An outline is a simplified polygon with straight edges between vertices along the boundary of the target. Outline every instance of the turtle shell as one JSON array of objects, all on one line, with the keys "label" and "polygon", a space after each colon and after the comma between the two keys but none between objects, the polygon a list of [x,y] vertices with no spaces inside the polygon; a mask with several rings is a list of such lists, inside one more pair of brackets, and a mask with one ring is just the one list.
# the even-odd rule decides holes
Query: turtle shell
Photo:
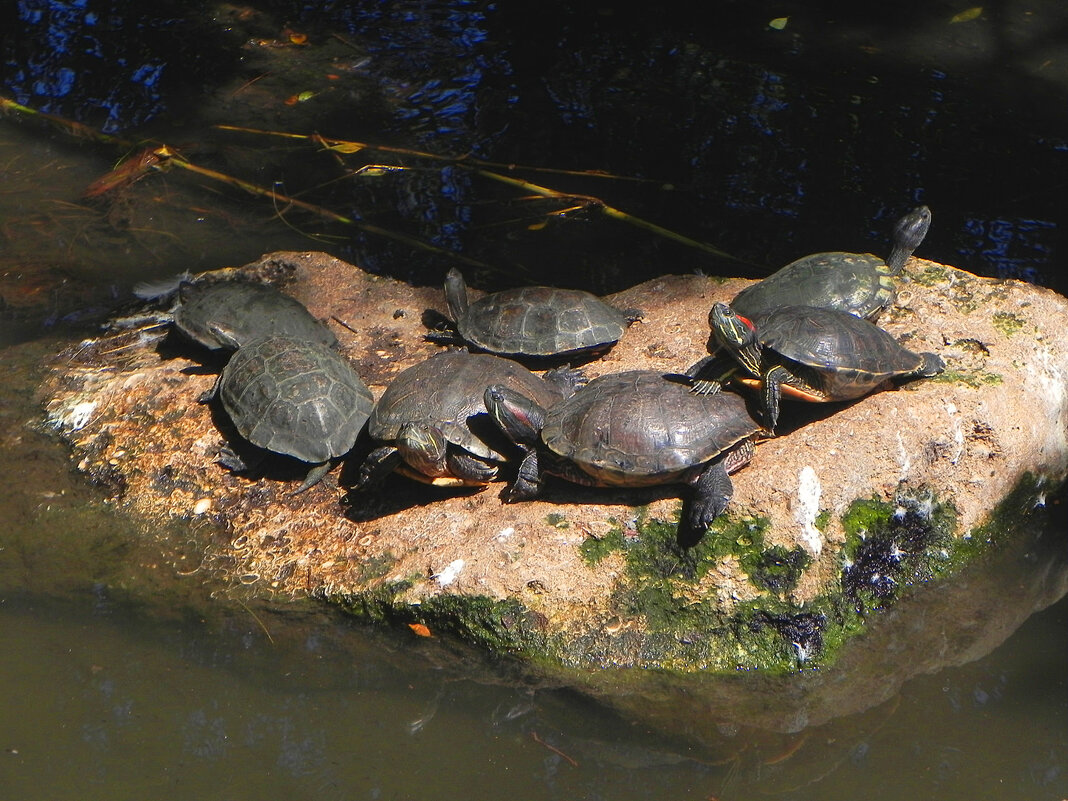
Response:
[{"label": "turtle shell", "polygon": [[569,399],[548,410],[541,439],[552,452],[571,461],[599,484],[610,486],[647,486],[674,482],[691,469],[706,462],[758,431],[760,427],[749,414],[745,399],[732,392],[704,395],[690,392],[688,385],[665,379],[660,371],[639,370],[607,375],[595,379]]},{"label": "turtle shell", "polygon": [[562,400],[563,393],[555,386],[513,361],[489,354],[474,354],[464,351],[444,351],[403,371],[392,381],[375,406],[368,423],[369,434],[376,440],[388,442],[396,439],[403,424],[413,422],[426,422],[440,429],[447,441],[483,458],[504,461],[511,449],[507,440],[489,418],[483,399],[486,388],[495,383],[517,389],[547,408]]},{"label": "turtle shell", "polygon": [[288,337],[270,337],[253,340],[236,351],[221,373],[216,391],[222,405],[242,437],[259,447],[312,463],[320,463],[345,454],[350,450],[372,409],[373,396],[346,359],[324,344]]},{"label": "turtle shell", "polygon": [[488,294],[471,303],[466,312],[456,322],[458,332],[464,340],[487,352],[504,355],[533,356],[552,356],[592,350],[617,342],[627,327],[628,315],[586,291],[543,287],[523,287]]},{"label": "turtle shell", "polygon": [[780,356],[814,370],[824,377],[824,389],[830,398],[843,400],[862,395],[889,379],[915,373],[924,365],[924,355],[906,349],[887,332],[869,321],[840,310],[802,306],[784,306],[756,316],[752,319],[759,339],[765,349],[770,349]]},{"label": "turtle shell", "polygon": [[731,308],[747,318],[783,305],[802,305],[843,310],[857,316],[872,319],[895,301],[896,291],[893,278],[901,272],[907,260],[922,242],[931,224],[932,214],[925,205],[911,210],[895,223],[892,250],[886,260],[874,255],[843,252],[825,252],[808,255],[789,264],[767,278],[742,290],[731,303]]},{"label": "turtle shell", "polygon": [[752,317],[764,311],[787,305],[805,305],[842,310],[860,317],[874,316],[895,301],[896,291],[890,269],[882,259],[872,254],[860,254],[840,252],[828,252],[809,255],[795,261],[765,279],[742,290],[731,303],[731,307],[743,316]]},{"label": "turtle shell", "polygon": [[212,332],[212,326],[223,328],[240,346],[255,339],[271,336],[285,336],[319,343],[332,347],[337,346],[337,339],[329,329],[309,313],[303,304],[270,285],[238,281],[227,281],[207,284],[183,283],[179,289],[179,304],[173,315],[175,326],[187,337],[209,349],[216,350],[231,347]]}]

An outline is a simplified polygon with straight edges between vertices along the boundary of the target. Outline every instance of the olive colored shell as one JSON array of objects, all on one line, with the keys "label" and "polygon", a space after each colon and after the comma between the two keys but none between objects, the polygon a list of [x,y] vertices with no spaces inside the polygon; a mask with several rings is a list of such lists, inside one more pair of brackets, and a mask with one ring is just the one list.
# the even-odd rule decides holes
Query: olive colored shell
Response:
[{"label": "olive colored shell", "polygon": [[796,260],[772,275],[740,292],[731,303],[731,307],[742,316],[749,317],[781,306],[800,305],[837,309],[862,317],[873,319],[897,298],[893,278],[900,274],[907,260],[923,241],[930,227],[932,216],[929,207],[919,205],[895,222],[892,240],[892,249],[885,261],[876,255],[841,252],[816,253]]},{"label": "olive colored shell", "polygon": [[174,311],[174,325],[190,339],[210,349],[216,350],[232,347],[217,336],[210,328],[214,325],[226,330],[240,346],[255,339],[271,336],[284,336],[316,342],[332,347],[337,345],[336,337],[328,328],[310,314],[300,302],[270,285],[236,281],[208,284],[183,284],[179,290],[180,305]]},{"label": "olive colored shell", "polygon": [[563,393],[556,387],[515,362],[489,354],[474,354],[463,351],[444,351],[403,371],[391,382],[372,412],[368,424],[368,432],[374,439],[386,442],[395,440],[402,425],[409,422],[426,422],[440,428],[447,441],[483,458],[503,461],[510,448],[499,428],[490,420],[483,399],[486,388],[494,384],[501,384],[523,393],[547,408],[562,399]]},{"label": "olive colored shell", "polygon": [[254,445],[312,463],[320,463],[348,453],[372,410],[373,396],[346,359],[325,345],[287,337],[270,337],[254,340],[236,351],[222,372],[216,390],[223,407],[242,436]]},{"label": "olive colored shell", "polygon": [[757,334],[763,346],[792,361],[815,370],[826,378],[826,390],[832,398],[845,399],[858,396],[888,379],[913,374],[923,366],[925,357],[902,346],[887,332],[869,321],[839,310],[799,306],[785,306],[754,317]]},{"label": "olive colored shell", "polygon": [[487,294],[471,304],[464,315],[456,321],[457,330],[464,340],[490,353],[525,356],[550,356],[590,350],[616,343],[627,327],[627,315],[588,292],[547,287],[524,287]]},{"label": "olive colored shell", "polygon": [[787,305],[805,305],[842,310],[860,317],[872,316],[893,303],[896,295],[891,268],[876,255],[839,252],[827,252],[806,256],[789,264],[770,276],[738,293],[730,305],[738,313],[748,318],[765,311]]},{"label": "olive colored shell", "polygon": [[569,399],[548,410],[542,433],[543,442],[551,451],[573,462],[600,484],[611,486],[643,486],[672,483],[690,469],[707,462],[760,429],[750,415],[744,398],[730,391],[707,395],[691,393],[687,384],[668,381],[660,371],[639,370],[603,376],[595,379]]}]

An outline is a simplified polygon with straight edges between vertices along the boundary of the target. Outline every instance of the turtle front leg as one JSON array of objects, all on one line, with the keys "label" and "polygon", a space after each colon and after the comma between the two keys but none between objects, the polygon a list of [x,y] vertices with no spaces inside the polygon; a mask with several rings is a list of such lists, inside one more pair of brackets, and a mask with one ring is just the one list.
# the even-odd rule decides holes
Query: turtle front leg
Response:
[{"label": "turtle front leg", "polygon": [[392,445],[385,445],[371,451],[361,465],[357,479],[354,485],[355,490],[365,490],[382,482],[402,461],[402,457],[398,449]]},{"label": "turtle front leg", "polygon": [[446,461],[449,473],[456,478],[471,484],[488,484],[496,478],[499,471],[497,466],[469,453],[459,451],[454,448],[449,448],[446,457]]},{"label": "turtle front leg", "polygon": [[689,368],[682,374],[691,380],[691,393],[704,395],[711,394],[717,394],[738,368],[734,360],[719,353],[715,353],[700,360]]},{"label": "turtle front leg", "polygon": [[787,368],[781,365],[774,365],[763,375],[763,401],[765,420],[769,431],[774,432],[780,412],[781,385],[792,381],[794,377]]},{"label": "turtle front leg", "polygon": [[539,457],[536,449],[530,449],[525,455],[520,464],[515,478],[512,483],[502,494],[502,500],[509,503],[531,500],[540,494],[542,483],[541,471],[539,465]]},{"label": "turtle front leg", "polygon": [[725,511],[733,494],[733,484],[729,476],[749,463],[755,451],[755,446],[752,438],[741,442],[695,476],[690,483],[692,493],[684,501],[678,536],[679,544],[685,547],[696,545],[715,519]]},{"label": "turtle front leg", "polygon": [[678,534],[678,543],[684,547],[689,547],[699,542],[711,524],[726,508],[733,494],[733,485],[722,460],[710,464],[691,484],[692,492],[684,501]]}]

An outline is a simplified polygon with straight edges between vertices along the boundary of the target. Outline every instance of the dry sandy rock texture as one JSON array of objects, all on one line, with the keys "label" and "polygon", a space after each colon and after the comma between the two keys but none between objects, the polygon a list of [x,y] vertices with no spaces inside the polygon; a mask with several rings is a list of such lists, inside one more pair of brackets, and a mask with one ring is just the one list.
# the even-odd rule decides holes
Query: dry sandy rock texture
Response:
[{"label": "dry sandy rock texture", "polygon": [[[115,502],[147,519],[212,517],[228,531],[209,555],[230,577],[263,592],[356,596],[405,582],[395,601],[415,608],[443,595],[518,602],[544,634],[579,640],[598,632],[587,662],[648,665],[632,638],[642,629],[641,613],[622,619],[610,601],[626,569],[618,553],[592,565],[579,551],[584,541],[630,526],[637,516],[673,521],[680,506],[675,488],[622,492],[551,483],[543,501],[505,506],[498,497],[503,483],[475,493],[429,488],[395,475],[373,493],[353,495],[337,485],[338,472],[304,495],[287,494],[296,485],[273,475],[252,479],[226,471],[215,460],[224,441],[198,396],[212,385],[215,373],[173,340],[161,342],[158,328],[110,333],[61,353],[43,390],[49,422],[70,442],[77,466],[113,489]],[[838,517],[858,497],[892,501],[903,488],[951,502],[958,512],[957,537],[972,532],[1027,473],[1056,482],[1068,466],[1068,301],[1053,292],[1017,282],[985,279],[941,265],[912,258],[900,283],[900,301],[880,322],[912,350],[938,352],[948,364],[945,376],[887,389],[850,404],[794,405],[778,438],[761,443],[751,464],[735,475],[731,519],[766,518],[770,524],[764,547],[802,548],[813,559],[790,596],[800,605],[839,580],[844,534]],[[440,288],[412,288],[319,253],[275,253],[235,272],[278,282],[330,325],[377,398],[396,373],[440,349],[424,340],[423,310],[446,310]],[[641,307],[646,314],[606,356],[585,366],[591,376],[634,368],[679,371],[706,354],[710,304],[732,298],[748,281],[672,275],[651,280],[607,299],[619,307]],[[734,559],[727,557],[701,583],[699,589],[725,610],[762,594]],[[613,650],[612,638],[630,633],[631,645]]]}]

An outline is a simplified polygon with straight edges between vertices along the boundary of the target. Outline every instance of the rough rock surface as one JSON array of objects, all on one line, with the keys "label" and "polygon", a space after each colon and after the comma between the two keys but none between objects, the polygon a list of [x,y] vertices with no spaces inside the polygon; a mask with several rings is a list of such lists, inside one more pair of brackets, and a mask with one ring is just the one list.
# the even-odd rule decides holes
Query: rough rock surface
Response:
[{"label": "rough rock surface", "polygon": [[[645,523],[677,519],[678,488],[613,492],[551,482],[543,500],[506,506],[498,499],[502,483],[476,493],[431,488],[394,475],[375,493],[346,493],[351,466],[301,496],[289,494],[302,470],[271,469],[261,478],[231,474],[215,462],[224,439],[199,395],[211,386],[217,367],[196,361],[204,356],[148,327],[84,341],[58,357],[43,393],[49,423],[69,441],[78,467],[113,489],[115,500],[146,519],[213,517],[228,533],[206,556],[206,564],[256,592],[321,595],[369,614],[450,627],[473,641],[576,667],[608,665],[694,669],[746,662],[738,650],[717,663],[706,641],[688,662],[689,638],[673,630],[674,652],[650,647],[651,618],[639,603],[642,579],[628,567],[626,548],[647,536]],[[1050,291],[1013,281],[983,279],[947,266],[911,259],[901,280],[899,302],[879,322],[911,349],[937,351],[948,364],[944,376],[893,387],[848,404],[789,404],[777,438],[760,443],[752,463],[734,476],[735,494],[724,525],[760,526],[762,552],[802,555],[800,576],[777,594],[748,575],[742,557],[722,552],[707,557],[706,569],[670,585],[669,600],[681,610],[698,604],[725,616],[766,596],[800,611],[819,597],[840,592],[849,539],[841,518],[858,499],[899,503],[902,496],[954,510],[951,537],[967,539],[988,521],[996,505],[1021,486],[1031,486],[1028,503],[1038,503],[1043,486],[1062,480],[1068,460],[1068,300]],[[240,271],[279,283],[329,323],[376,398],[396,373],[440,349],[424,340],[423,310],[446,310],[440,288],[413,288],[318,253],[276,253]],[[707,353],[707,312],[714,301],[726,301],[749,282],[690,275],[658,277],[607,299],[621,308],[640,307],[646,313],[608,354],[584,367],[591,376],[634,368],[679,372]],[[787,632],[783,638],[804,660],[808,641]],[[623,545],[594,559],[589,554],[614,536]],[[687,555],[666,553],[666,559],[684,563]],[[549,642],[551,655],[535,653]]]}]

